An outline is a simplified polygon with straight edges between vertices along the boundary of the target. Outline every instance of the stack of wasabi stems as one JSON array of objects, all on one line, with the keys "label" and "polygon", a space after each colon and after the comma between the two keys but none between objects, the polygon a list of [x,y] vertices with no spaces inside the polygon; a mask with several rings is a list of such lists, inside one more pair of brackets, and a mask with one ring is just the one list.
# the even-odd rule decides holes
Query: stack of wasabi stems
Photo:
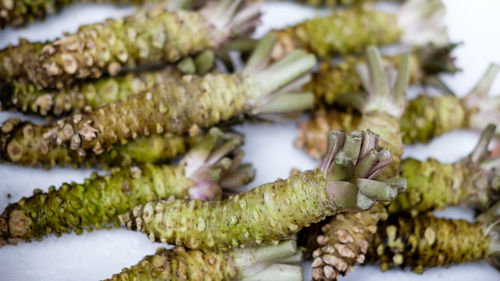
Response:
[{"label": "stack of wasabi stems", "polygon": [[[51,188],[46,192],[36,189],[31,196],[9,205],[0,216],[0,246],[42,239],[47,235],[123,226],[144,233],[153,241],[175,245],[171,250],[160,248],[156,253],[112,276],[109,280],[302,280],[302,249],[313,258],[313,280],[335,280],[353,270],[356,264],[379,262],[383,271],[393,266],[410,266],[419,273],[426,267],[488,259],[496,266],[500,261],[498,220],[500,179],[500,157],[487,149],[499,129],[500,100],[487,95],[499,68],[492,64],[473,90],[463,99],[447,94],[432,98],[425,95],[406,101],[407,84],[422,84],[448,91],[437,75],[457,71],[451,52],[456,45],[449,42],[443,22],[444,8],[440,0],[408,0],[393,14],[358,5],[373,1],[303,1],[316,6],[331,5],[331,15],[270,32],[256,43],[246,38],[259,22],[259,1],[219,1],[205,4],[201,1],[109,1],[118,4],[145,4],[130,16],[81,27],[77,32],[49,42],[29,42],[20,38],[19,44],[0,51],[1,108],[47,117],[48,123],[39,125],[13,118],[2,124],[0,135],[0,160],[14,164],[47,168],[62,165],[109,168],[107,176],[93,175],[82,184],[73,183]],[[302,122],[296,145],[314,157],[323,159],[318,169],[302,172],[236,195],[234,189],[249,183],[255,172],[250,164],[242,164],[243,136],[230,130],[229,125],[251,119],[277,120],[277,114],[290,118],[314,108],[314,118]],[[436,136],[458,128],[484,130],[472,154],[455,164],[441,164],[436,160],[401,159],[404,143],[425,142]],[[0,5],[0,26],[19,26],[57,11],[73,1],[3,1]],[[474,224],[459,220],[438,219],[427,212],[450,205],[467,205],[482,213]],[[228,49],[248,50],[252,50],[242,71],[228,74],[217,69],[215,60],[225,61]],[[376,47],[402,43],[410,54],[381,57]],[[317,71],[311,73],[318,59],[322,60]],[[341,55],[339,62],[333,63],[329,59]],[[298,232],[300,248],[293,240]],[[182,153],[180,161],[171,160]]]}]

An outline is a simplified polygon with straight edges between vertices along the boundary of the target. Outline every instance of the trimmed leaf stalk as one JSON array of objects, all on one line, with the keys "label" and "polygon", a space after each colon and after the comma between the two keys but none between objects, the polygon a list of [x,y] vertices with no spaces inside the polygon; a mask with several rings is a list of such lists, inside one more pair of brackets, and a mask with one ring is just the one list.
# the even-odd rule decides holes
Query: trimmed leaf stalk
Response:
[{"label": "trimmed leaf stalk", "polygon": [[276,243],[280,240],[289,238],[302,228],[339,212],[369,209],[377,201],[389,201],[405,188],[404,180],[395,178],[383,181],[376,181],[371,179],[390,163],[390,153],[377,145],[377,136],[369,131],[354,131],[348,134],[341,131],[334,131],[329,134],[329,149],[319,169],[302,172],[285,180],[279,179],[272,183],[264,184],[242,194],[234,195],[222,201],[205,202],[198,200],[151,201],[120,216],[121,223],[129,229],[143,232],[153,241],[185,246],[192,249],[224,250],[237,247],[246,247],[264,244]]},{"label": "trimmed leaf stalk", "polygon": [[85,230],[119,227],[118,215],[127,212],[137,205],[161,198],[172,200],[176,198],[188,198],[204,200],[211,200],[220,195],[223,188],[234,188],[245,184],[253,179],[254,171],[249,165],[240,165],[243,155],[238,148],[242,143],[239,137],[225,137],[219,129],[212,128],[199,144],[191,149],[178,166],[148,164],[126,168],[117,168],[105,176],[99,176],[95,173],[82,184],[74,183],[64,184],[58,189],[52,186],[47,193],[36,189],[31,197],[23,198],[17,203],[10,204],[0,216],[0,245],[13,244],[23,241],[39,240],[51,233],[58,235],[70,232],[81,234]]},{"label": "trimmed leaf stalk", "polygon": [[313,102],[312,93],[298,93],[291,97],[289,92],[307,82],[308,73],[316,62],[314,56],[297,51],[268,67],[265,66],[271,44],[264,43],[273,39],[271,35],[263,39],[263,44],[258,47],[242,73],[230,74],[209,74],[203,77],[187,75],[171,84],[128,97],[82,114],[74,114],[65,119],[33,129],[37,133],[28,136],[21,133],[18,139],[5,143],[7,158],[16,158],[18,153],[32,147],[29,143],[47,141],[49,147],[58,146],[68,147],[82,154],[93,153],[100,154],[118,144],[123,144],[139,137],[167,133],[178,135],[188,132],[194,134],[202,128],[210,127],[220,122],[245,114],[252,115],[300,111],[310,108]]},{"label": "trimmed leaf stalk", "polygon": [[241,249],[234,249],[227,251],[195,250],[187,249],[181,246],[168,250],[160,247],[154,255],[147,256],[136,265],[123,269],[121,273],[114,274],[112,278],[105,280],[140,280],[147,281],[152,280],[242,280],[248,281],[253,280],[292,280],[297,281],[302,280],[302,271],[300,265],[285,265],[283,261],[299,253],[295,241],[283,241],[276,245]]},{"label": "trimmed leaf stalk", "polygon": [[449,42],[444,23],[444,17],[445,9],[440,0],[410,0],[404,4],[396,14],[379,11],[364,7],[334,10],[330,16],[311,19],[294,26],[272,31],[278,38],[278,42],[273,51],[273,59],[279,59],[294,49],[302,49],[315,54],[322,58],[329,58],[338,54],[359,53],[370,44],[381,46],[396,43],[401,43],[413,47],[421,47],[431,44],[438,47],[447,46]]},{"label": "trimmed leaf stalk", "polygon": [[[366,62],[364,57],[350,56],[346,56],[341,62],[334,64],[327,62],[321,62],[318,71],[314,73],[310,82],[304,86],[304,90],[310,91],[314,93],[317,107],[325,105],[330,106],[335,105],[342,96],[355,92],[363,91],[361,82],[356,69],[358,64]],[[410,54],[410,84],[418,84],[431,85],[447,89],[439,80],[437,75],[441,73],[453,73],[458,70],[454,62],[455,58],[452,57],[451,52],[457,45],[451,43],[448,47],[436,48],[427,46],[415,51]],[[383,60],[384,66],[393,65],[399,67],[400,56],[384,56]]]},{"label": "trimmed leaf stalk", "polygon": [[243,35],[251,31],[257,22],[259,15],[259,3],[247,5],[243,4],[239,1],[224,0],[207,6],[199,11],[184,11],[168,12],[164,4],[160,4],[150,9],[143,9],[127,17],[115,19],[109,19],[104,22],[80,27],[76,33],[67,35],[55,41],[46,43],[38,56],[36,65],[28,74],[30,81],[39,88],[61,88],[69,86],[77,80],[101,77],[104,73],[113,76],[127,69],[133,69],[139,66],[157,65],[164,63],[174,63],[187,56],[196,54],[207,49],[216,49],[232,36]]},{"label": "trimmed leaf stalk", "polygon": [[[7,26],[19,27],[37,20],[43,20],[48,16],[59,12],[64,7],[74,3],[110,3],[118,5],[122,5],[133,4],[138,5],[146,3],[158,3],[162,1],[158,0],[44,0],[40,1],[18,0],[6,0],[1,2],[0,3],[0,30]],[[190,0],[177,1],[167,1],[166,5],[171,9],[190,8],[192,4]]]},{"label": "trimmed leaf stalk", "polygon": [[120,167],[126,167],[148,163],[162,163],[179,155],[183,154],[196,144],[201,139],[201,134],[197,134],[193,136],[180,136],[165,134],[139,138],[126,144],[115,146],[113,149],[106,151],[99,155],[95,154],[81,155],[76,151],[66,147],[58,145],[43,138],[35,137],[43,134],[41,128],[29,122],[21,122],[19,119],[11,118],[4,123],[1,129],[0,142],[0,159],[10,163],[24,166],[41,167],[48,169],[54,166],[60,166],[71,165],[74,167],[99,167],[103,168]]},{"label": "trimmed leaf stalk", "polygon": [[3,109],[14,109],[20,111],[38,114],[44,116],[50,115],[55,116],[67,115],[70,113],[81,113],[91,108],[95,108],[127,97],[131,95],[142,93],[151,89],[164,87],[172,81],[181,79],[184,74],[196,74],[203,75],[212,70],[215,65],[215,58],[212,50],[206,50],[193,58],[188,56],[182,60],[175,66],[168,66],[158,70],[147,71],[143,72],[131,72],[114,77],[108,77],[95,80],[91,80],[79,81],[72,86],[68,88],[57,90],[38,89],[33,84],[14,81],[5,86],[0,99]]},{"label": "trimmed leaf stalk", "polygon": [[[481,131],[489,122],[497,126],[496,135],[500,135],[499,123],[500,117],[500,98],[496,96],[487,96],[499,70],[499,65],[491,64],[476,85],[463,99],[450,95],[445,95],[437,97],[430,97],[422,94],[415,99],[407,101],[404,114],[401,119],[400,126],[403,133],[403,143],[409,143],[420,142],[427,143],[433,138],[453,130],[467,128]],[[301,148],[309,155],[318,159],[326,150],[326,140],[323,135],[330,130],[340,128],[346,129],[357,128],[360,121],[360,114],[351,110],[346,111],[318,109],[312,119],[304,121],[299,124],[300,130],[295,145]],[[356,103],[356,94],[345,94],[344,99],[352,98],[351,104]]]},{"label": "trimmed leaf stalk", "polygon": [[477,223],[470,223],[464,220],[437,218],[430,213],[419,215],[415,217],[407,216],[397,216],[391,217],[380,225],[369,250],[369,263],[380,262],[381,269],[385,271],[392,267],[411,267],[415,273],[422,273],[426,267],[438,267],[488,259],[498,269],[500,255],[498,217],[499,204],[496,205],[479,217]]},{"label": "trimmed leaf stalk", "polygon": [[[381,178],[393,178],[399,175],[399,165],[403,150],[399,122],[404,110],[406,90],[409,79],[409,55],[402,55],[401,62],[394,86],[391,88],[387,74],[383,67],[383,63],[377,50],[374,46],[367,47],[367,63],[358,65],[359,76],[367,93],[358,104],[358,109],[363,113],[358,128],[372,128],[374,132],[380,135],[380,143],[386,146],[391,155],[391,164],[377,176]],[[321,232],[316,239],[318,247],[313,253],[313,263],[312,276],[313,280],[334,280],[349,273],[355,265],[364,262],[367,249],[375,232],[379,220],[387,218],[384,204],[377,203],[368,211],[356,213],[348,213],[333,217],[321,228]],[[386,72],[395,77],[395,70],[390,68]]]}]

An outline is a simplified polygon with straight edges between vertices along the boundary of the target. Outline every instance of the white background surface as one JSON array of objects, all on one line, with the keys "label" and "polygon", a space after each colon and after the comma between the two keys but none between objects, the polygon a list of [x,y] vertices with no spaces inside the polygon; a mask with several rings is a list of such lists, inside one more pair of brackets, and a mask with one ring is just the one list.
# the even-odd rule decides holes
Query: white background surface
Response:
[{"label": "white background surface", "polygon": [[[0,280],[100,280],[118,272],[124,267],[135,264],[144,256],[152,253],[162,245],[150,242],[144,234],[119,229],[111,231],[101,230],[79,236],[67,233],[60,238],[51,236],[40,242],[0,248]],[[500,23],[500,1],[492,0],[449,0],[445,2],[448,9],[446,19],[452,41],[463,41],[465,45],[456,50],[457,63],[464,71],[445,79],[458,95],[463,95],[471,88],[490,62],[500,63],[500,38],[498,30]],[[245,125],[239,128],[246,136],[246,161],[254,164],[257,169],[257,177],[252,186],[275,180],[278,177],[287,178],[291,168],[307,169],[314,168],[317,163],[292,146],[297,130],[294,123],[275,125]],[[105,5],[76,5],[67,9],[63,13],[48,20],[21,30],[7,29],[0,33],[0,49],[10,43],[17,44],[17,38],[21,36],[33,40],[44,40],[53,39],[65,32],[73,32],[81,24],[99,21],[107,17],[116,17],[132,12],[132,8],[116,8]],[[10,202],[15,202],[23,196],[29,196],[35,187],[46,191],[51,184],[57,186],[66,181],[81,181],[90,174],[91,170],[74,170],[67,168],[60,168],[49,171],[0,165],[0,211]],[[376,266],[360,267],[343,279],[350,280],[500,280],[500,274],[484,261],[442,269],[429,269],[422,275],[417,275],[408,270],[392,270],[383,274]],[[473,147],[478,135],[470,132],[459,131],[437,138],[428,145],[418,145],[405,148],[405,156],[423,159],[431,156],[447,162],[454,161],[466,155]],[[261,34],[270,28],[275,28],[294,23],[317,14],[315,10],[288,3],[264,4],[263,26],[257,32]],[[453,207],[437,214],[446,217],[472,219],[471,211]],[[305,263],[305,280],[310,279],[310,265]],[[14,114],[0,113],[0,123]],[[494,84],[493,93],[500,93],[500,82]]]}]

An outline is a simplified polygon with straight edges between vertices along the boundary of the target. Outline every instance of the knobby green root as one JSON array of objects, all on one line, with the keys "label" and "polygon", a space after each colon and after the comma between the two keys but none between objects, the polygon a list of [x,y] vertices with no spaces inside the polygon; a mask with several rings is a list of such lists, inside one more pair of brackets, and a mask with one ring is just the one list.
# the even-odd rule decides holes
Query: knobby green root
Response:
[{"label": "knobby green root", "polygon": [[[272,280],[302,280],[302,270],[297,270],[298,266],[277,264],[296,254],[298,250],[294,241],[284,241],[275,246],[265,246],[242,249],[234,249],[226,252],[202,250],[190,250],[183,247],[176,247],[170,251],[159,247],[155,255],[147,256],[135,266],[123,269],[121,273],[113,275],[109,280],[141,280],[146,281],[151,280]],[[285,268],[287,273],[279,272]]]},{"label": "knobby green root", "polygon": [[29,122],[21,122],[17,119],[10,119],[2,127],[0,142],[0,157],[4,161],[19,165],[26,166],[49,168],[56,166],[72,165],[74,167],[99,167],[103,168],[118,167],[125,167],[149,163],[157,163],[164,162],[186,152],[200,140],[200,134],[191,137],[187,136],[159,135],[139,138],[124,145],[117,145],[113,149],[106,151],[99,155],[95,154],[81,155],[76,151],[64,146],[59,145],[44,138],[45,131],[43,127],[37,126]]},{"label": "knobby green root", "polygon": [[392,179],[386,182],[369,180],[390,163],[390,154],[377,146],[377,136],[370,132],[355,131],[346,135],[340,130],[329,134],[329,149],[319,169],[304,172],[286,179],[259,186],[243,194],[231,196],[225,201],[209,202],[178,200],[150,202],[120,216],[122,222],[128,229],[141,231],[147,234],[151,240],[185,246],[194,249],[215,249],[222,250],[235,247],[243,247],[275,242],[291,236],[302,228],[323,219],[340,211],[353,210],[367,210],[377,201],[390,201],[404,188],[405,183],[399,179]]},{"label": "knobby green root", "polygon": [[364,8],[352,8],[350,9],[333,11],[331,15],[327,17],[320,17],[308,20],[292,27],[287,27],[282,30],[277,30],[271,31],[277,36],[278,41],[273,51],[273,58],[278,59],[293,50],[298,49],[302,49],[315,54],[323,58],[329,58],[337,54],[359,53],[363,51],[365,47],[372,44],[379,45],[384,45],[393,43],[398,41],[402,31],[398,26],[397,19],[395,15]]},{"label": "knobby green root", "polygon": [[414,217],[407,217],[401,216],[393,217],[379,225],[377,233],[374,238],[369,250],[370,262],[380,262],[381,270],[387,271],[391,266],[404,267],[411,266],[416,273],[422,273],[426,267],[443,266],[481,260],[487,258],[490,237],[483,232],[481,223],[470,223],[464,220],[456,220],[437,218],[430,214],[425,214]]},{"label": "knobby green root", "polygon": [[103,74],[116,75],[125,69],[132,69],[139,66],[156,65],[169,62],[174,63],[187,56],[198,53],[207,49],[216,49],[227,39],[232,36],[245,33],[252,30],[259,14],[256,4],[234,6],[231,1],[220,1],[199,11],[182,11],[168,12],[168,4],[161,3],[150,9],[142,9],[127,17],[115,19],[109,19],[104,22],[80,27],[76,33],[65,36],[55,41],[45,44],[38,58],[36,67],[29,75],[30,81],[40,88],[62,88],[72,84],[76,80],[101,77]]},{"label": "knobby green root", "polygon": [[94,174],[82,184],[73,183],[69,184],[64,184],[58,189],[51,187],[47,193],[35,190],[33,196],[21,199],[18,203],[9,205],[0,217],[2,227],[1,244],[16,244],[20,241],[40,240],[45,236],[53,233],[59,235],[73,231],[80,235],[85,230],[99,229],[105,227],[119,227],[118,215],[132,209],[136,205],[147,202],[156,198],[166,198],[170,196],[181,197],[187,197],[189,189],[194,183],[185,177],[183,167],[145,165],[140,168],[136,167],[117,169],[111,174],[102,177]]},{"label": "knobby green root", "polygon": [[22,199],[16,203],[9,205],[0,217],[0,244],[14,244],[22,240],[40,239],[49,234],[54,233],[58,235],[73,231],[80,235],[85,229],[90,230],[105,227],[119,226],[118,215],[130,211],[133,207],[157,199],[189,198],[204,200],[211,200],[222,194],[222,188],[234,188],[246,184],[253,179],[254,172],[250,165],[241,165],[243,152],[237,149],[242,143],[238,135],[224,134],[218,129],[212,128],[193,149],[189,151],[178,166],[163,165],[159,166],[148,164],[126,168],[116,168],[111,170],[111,174],[99,176],[95,173],[82,184],[75,183],[64,184],[58,189],[51,187],[47,193],[37,189],[31,197]]}]

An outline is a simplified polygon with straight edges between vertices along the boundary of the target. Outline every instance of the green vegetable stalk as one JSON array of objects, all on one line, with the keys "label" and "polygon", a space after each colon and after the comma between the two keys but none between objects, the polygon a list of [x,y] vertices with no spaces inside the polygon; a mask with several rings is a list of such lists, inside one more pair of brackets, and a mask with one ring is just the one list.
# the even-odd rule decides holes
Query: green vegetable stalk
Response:
[{"label": "green vegetable stalk", "polygon": [[46,43],[38,57],[35,65],[28,74],[30,81],[39,88],[62,88],[73,84],[75,80],[101,77],[104,73],[113,76],[127,69],[133,69],[139,66],[156,65],[169,62],[174,63],[187,56],[195,54],[207,49],[216,49],[225,41],[232,36],[244,34],[252,30],[256,23],[259,15],[259,3],[246,5],[238,1],[223,0],[197,11],[184,11],[168,12],[164,4],[160,4],[150,9],[144,9],[124,18],[110,19],[104,22],[80,27],[76,33],[67,35],[55,41]]},{"label": "green vegetable stalk", "polygon": [[278,42],[273,51],[273,58],[278,59],[294,49],[302,49],[315,54],[323,58],[329,58],[337,54],[359,53],[369,45],[386,45],[400,42],[408,46],[420,47],[432,44],[438,47],[447,46],[449,42],[443,20],[445,9],[440,0],[410,0],[402,6],[396,14],[388,13],[362,7],[336,10],[328,17],[320,17],[308,20],[292,27],[286,27],[285,29],[272,31],[278,38]]},{"label": "green vegetable stalk", "polygon": [[[468,128],[476,130],[482,130],[486,124],[491,123],[497,125],[496,135],[500,135],[500,96],[487,96],[499,70],[499,65],[491,64],[476,85],[463,99],[450,95],[445,95],[437,97],[429,97],[425,95],[421,95],[415,99],[407,101],[405,111],[400,121],[404,143],[413,143],[418,141],[426,143],[432,138],[453,130],[464,128]],[[351,111],[346,112],[331,110],[327,112],[323,109],[318,109],[312,119],[304,121],[299,124],[300,130],[295,145],[301,148],[309,155],[318,159],[326,149],[326,141],[323,135],[330,130],[340,128],[347,129],[356,128],[360,119],[359,114]],[[344,94],[342,98],[348,98],[353,95]],[[321,91],[319,83],[316,91]]]},{"label": "green vegetable stalk", "polygon": [[6,48],[0,51],[0,89],[3,88],[3,84],[18,80],[19,83],[26,83],[29,81],[27,75],[30,70],[36,63],[38,54],[40,53],[44,45],[42,42],[29,43],[25,38],[19,38],[19,45],[15,46],[10,45]]},{"label": "green vegetable stalk", "polygon": [[[496,125],[500,125],[500,96],[494,96],[489,97],[488,93],[500,69],[500,66],[496,64],[491,64],[473,89],[463,98],[458,98],[454,96],[430,97],[422,95],[409,102],[406,108],[401,124],[402,129],[405,133],[402,139],[407,143],[413,143],[418,141],[426,143],[433,137],[441,135],[446,132],[462,128],[467,128],[477,130],[482,130],[486,124],[491,123]],[[500,135],[500,128],[497,128],[496,134]]]},{"label": "green vegetable stalk", "polygon": [[262,246],[253,248],[235,249],[226,252],[205,250],[191,250],[180,246],[170,250],[159,248],[155,255],[147,256],[135,266],[123,269],[121,273],[113,275],[109,280],[140,280],[144,281],[175,280],[270,280],[297,281],[302,280],[302,271],[300,266],[283,264],[283,261],[299,252],[294,241],[285,241],[273,246]]},{"label": "green vegetable stalk", "polygon": [[397,216],[391,217],[380,225],[369,250],[369,262],[379,262],[382,270],[388,270],[391,266],[400,267],[412,267],[414,272],[422,273],[426,267],[444,266],[487,259],[498,268],[500,259],[499,242],[498,212],[499,204],[497,203],[492,209],[481,215],[476,223],[471,223],[461,220],[438,218],[429,213],[414,217],[406,216]]},{"label": "green vegetable stalk", "polygon": [[[379,134],[381,143],[387,147],[392,156],[392,164],[378,176],[387,178],[399,176],[399,167],[403,149],[399,127],[399,121],[404,111],[406,91],[409,79],[409,55],[402,56],[398,74],[393,89],[389,84],[389,80],[386,71],[395,77],[394,69],[384,70],[382,61],[378,52],[374,46],[369,46],[367,50],[367,64],[359,64],[358,69],[359,75],[367,94],[357,99],[359,101],[357,105],[362,115],[358,128],[372,128],[375,133]],[[322,228],[321,234],[317,238],[318,248],[312,253],[314,257],[312,275],[313,280],[335,280],[342,275],[349,273],[355,265],[364,262],[366,252],[376,228],[378,221],[386,217],[385,206],[378,202],[368,211],[357,213],[348,213],[332,217]]]},{"label": "green vegetable stalk", "polygon": [[70,113],[81,113],[88,108],[95,108],[127,97],[134,94],[138,94],[152,88],[159,88],[164,87],[173,79],[180,80],[183,74],[196,74],[203,75],[212,70],[215,64],[215,58],[212,50],[206,50],[193,58],[187,57],[182,60],[176,66],[168,66],[161,69],[142,72],[130,72],[114,77],[108,77],[95,80],[86,80],[77,82],[71,87],[59,90],[49,90],[45,89],[39,90],[32,84],[14,81],[5,86],[0,97],[3,109],[14,109],[25,112],[35,113],[43,116],[50,115],[57,116],[66,115]]},{"label": "green vegetable stalk", "polygon": [[[304,90],[311,91],[315,94],[316,104],[317,107],[335,105],[342,96],[354,92],[362,91],[362,85],[356,69],[358,64],[365,62],[365,58],[356,56],[347,56],[341,62],[334,64],[327,62],[320,63],[318,72],[314,73],[311,81],[304,86]],[[442,88],[445,87],[436,76],[441,73],[453,73],[458,70],[454,62],[455,58],[452,57],[451,52],[456,46],[456,44],[450,44],[449,46],[437,48],[427,46],[413,52],[410,56],[410,84],[420,84],[437,86]],[[385,66],[392,64],[399,67],[399,56],[386,56],[382,59]]]},{"label": "green vegetable stalk", "polygon": [[427,160],[422,162],[414,159],[404,159],[401,168],[401,175],[407,179],[407,191],[395,199],[388,207],[389,212],[421,212],[436,209],[442,209],[447,206],[460,204],[469,205],[477,209],[484,210],[499,200],[500,180],[500,156],[493,157],[488,147],[495,133],[495,126],[490,124],[483,132],[474,150],[464,159],[452,164],[443,164],[434,159]]},{"label": "green vegetable stalk", "polygon": [[161,165],[157,166],[149,164],[127,168],[117,168],[104,177],[94,174],[82,184],[64,184],[58,189],[51,187],[47,193],[37,189],[31,197],[25,198],[14,204],[10,204],[0,216],[0,245],[15,244],[22,240],[29,241],[35,239],[39,240],[50,233],[60,234],[70,232],[82,233],[84,229],[90,230],[105,227],[119,226],[118,215],[131,210],[135,206],[159,198],[188,198],[204,200],[210,200],[221,194],[223,188],[229,188],[241,186],[252,180],[254,172],[250,165],[240,165],[242,158],[242,151],[237,149],[241,144],[241,139],[233,136],[227,138],[219,129],[213,128],[200,143],[189,151],[178,166]]},{"label": "green vegetable stalk", "polygon": [[311,107],[313,101],[312,94],[308,93],[291,94],[286,92],[301,86],[307,81],[309,71],[316,63],[314,56],[305,54],[299,51],[290,54],[282,60],[268,67],[263,63],[268,59],[274,38],[268,35],[259,45],[242,73],[230,74],[209,74],[203,77],[187,75],[162,87],[151,89],[141,94],[132,95],[123,100],[117,101],[82,114],[74,114],[65,119],[44,126],[34,127],[29,136],[21,132],[16,139],[12,139],[5,144],[6,158],[14,159],[19,157],[19,153],[31,149],[34,143],[46,141],[49,147],[64,146],[77,151],[83,155],[89,152],[100,154],[118,144],[122,144],[139,137],[167,133],[178,135],[188,132],[195,133],[201,128],[210,127],[218,123],[243,114],[251,115],[300,111]]},{"label": "green vegetable stalk", "polygon": [[17,165],[48,168],[55,166],[62,166],[70,164],[75,167],[99,167],[103,168],[120,167],[126,167],[148,163],[160,163],[184,153],[199,141],[201,133],[193,136],[179,136],[167,134],[142,137],[123,145],[118,145],[112,149],[99,154],[80,155],[77,151],[58,145],[43,138],[36,138],[35,136],[43,134],[39,126],[34,125],[30,122],[22,122],[18,119],[12,118],[5,122],[0,131],[0,159]]},{"label": "green vegetable stalk", "polygon": [[367,210],[377,201],[389,201],[405,188],[404,179],[389,179],[377,181],[371,179],[391,163],[391,157],[389,152],[380,148],[377,144],[378,137],[370,131],[354,131],[346,135],[343,131],[334,131],[329,134],[329,149],[320,168],[300,173],[285,180],[279,179],[277,181],[259,186],[245,193],[231,196],[224,201],[204,202],[197,200],[152,201],[120,216],[121,222],[129,229],[146,233],[151,240],[166,243],[186,246],[191,249],[223,250],[236,247],[245,247],[273,243],[290,237],[302,228],[336,213],[349,210]]},{"label": "green vegetable stalk", "polygon": [[[111,3],[121,5],[132,4],[139,5],[145,3],[158,3],[162,1],[158,0],[43,0],[39,1],[21,0],[7,0],[0,2],[0,30],[7,26],[19,27],[37,20],[42,20],[49,15],[54,14],[61,10],[64,7],[73,3],[90,2],[100,3],[98,2]],[[190,0],[174,1],[167,1],[166,5],[172,9],[181,8],[190,8],[191,2]]]}]

